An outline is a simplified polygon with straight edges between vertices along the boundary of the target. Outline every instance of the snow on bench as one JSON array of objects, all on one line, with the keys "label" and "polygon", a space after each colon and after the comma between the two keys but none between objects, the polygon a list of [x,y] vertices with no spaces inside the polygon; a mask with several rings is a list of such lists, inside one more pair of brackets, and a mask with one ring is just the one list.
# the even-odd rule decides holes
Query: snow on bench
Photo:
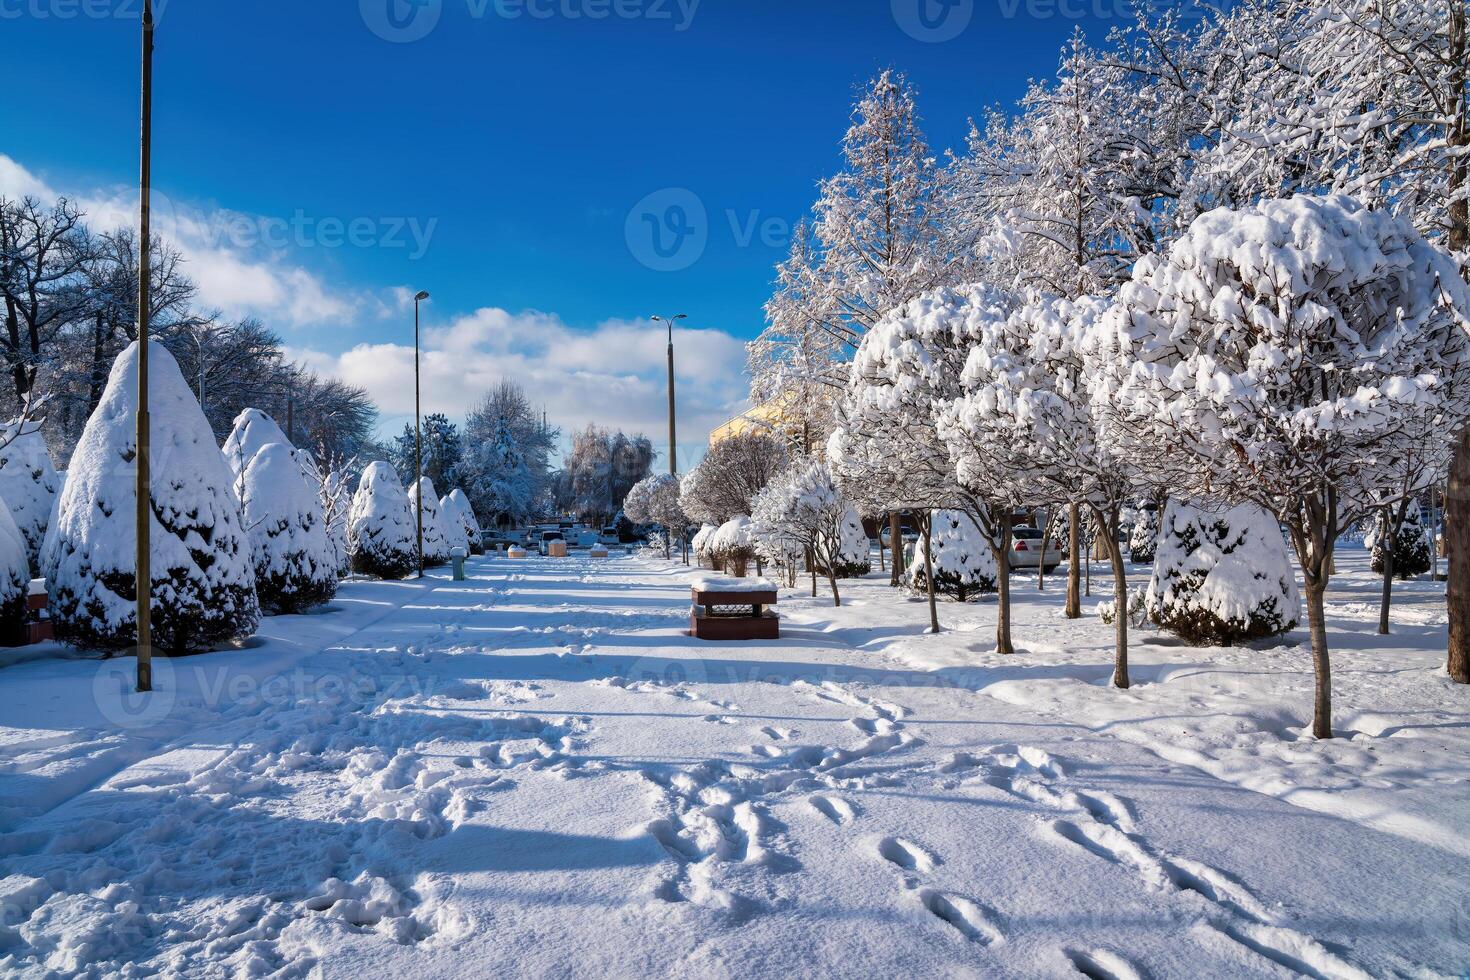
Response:
[{"label": "snow on bench", "polygon": [[692,590],[703,593],[738,593],[755,592],[768,593],[777,591],[777,586],[768,580],[761,578],[742,578],[719,576],[701,576],[692,581]]}]

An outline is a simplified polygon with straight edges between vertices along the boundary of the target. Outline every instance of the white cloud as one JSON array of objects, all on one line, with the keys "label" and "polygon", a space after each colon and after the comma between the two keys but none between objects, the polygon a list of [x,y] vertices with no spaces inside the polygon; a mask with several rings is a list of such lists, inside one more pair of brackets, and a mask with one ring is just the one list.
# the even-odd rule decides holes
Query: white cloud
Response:
[{"label": "white cloud", "polygon": [[[553,314],[486,308],[424,330],[420,362],[423,413],[441,412],[457,418],[504,376],[520,382],[534,403],[546,403],[554,421],[567,433],[589,423],[648,435],[662,452],[667,443],[667,398],[666,333],[652,322],[607,321],[590,330],[574,330]],[[680,329],[675,332],[681,470],[701,457],[709,431],[747,406],[743,341],[722,331]],[[387,429],[396,429],[414,414],[413,353],[410,336],[404,344],[363,344],[337,355],[309,349],[291,352],[298,360],[366,389],[382,409]]]}]

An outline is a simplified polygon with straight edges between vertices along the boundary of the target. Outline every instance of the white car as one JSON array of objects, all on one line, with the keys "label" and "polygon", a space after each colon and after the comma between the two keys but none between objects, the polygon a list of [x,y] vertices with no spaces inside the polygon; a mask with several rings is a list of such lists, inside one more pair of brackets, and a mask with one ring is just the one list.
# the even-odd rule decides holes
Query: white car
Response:
[{"label": "white car", "polygon": [[1055,539],[1045,540],[1044,531],[1028,526],[1020,526],[1012,529],[1012,542],[1009,559],[1011,569],[1036,568],[1040,565],[1048,575],[1065,559],[1059,544]]}]

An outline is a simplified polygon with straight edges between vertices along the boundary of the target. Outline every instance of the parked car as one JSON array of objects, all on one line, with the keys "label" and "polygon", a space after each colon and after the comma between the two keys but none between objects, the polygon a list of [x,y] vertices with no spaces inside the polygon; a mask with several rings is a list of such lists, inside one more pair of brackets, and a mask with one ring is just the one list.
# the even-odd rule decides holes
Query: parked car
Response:
[{"label": "parked car", "polygon": [[520,536],[513,537],[507,533],[496,530],[484,530],[482,534],[482,545],[488,553],[507,549],[512,544],[522,543]]},{"label": "parked car", "polygon": [[1063,561],[1064,557],[1059,542],[1054,539],[1046,540],[1044,532],[1034,527],[1020,526],[1012,529],[1012,545],[1009,559],[1012,569],[1036,568],[1041,565],[1048,575]]},{"label": "parked car", "polygon": [[619,532],[617,526],[606,526],[602,530],[599,536],[599,542],[604,545],[609,546],[621,544]]},{"label": "parked car", "polygon": [[540,533],[537,545],[540,555],[545,556],[549,555],[550,547],[551,543],[557,541],[565,542],[565,538],[561,531],[548,531],[541,531]]},{"label": "parked car", "polygon": [[580,549],[589,549],[601,542],[600,535],[593,531],[584,528],[576,532],[574,539],[576,547]]}]

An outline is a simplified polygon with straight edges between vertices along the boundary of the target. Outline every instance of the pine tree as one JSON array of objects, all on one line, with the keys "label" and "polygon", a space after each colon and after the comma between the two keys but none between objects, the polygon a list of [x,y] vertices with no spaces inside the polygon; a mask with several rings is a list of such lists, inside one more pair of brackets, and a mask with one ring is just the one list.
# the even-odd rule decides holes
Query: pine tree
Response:
[{"label": "pine tree", "polygon": [[[972,519],[962,511],[938,510],[931,515],[932,526],[929,537],[933,544],[932,563],[936,591],[960,602],[965,602],[982,594],[996,592],[998,588],[998,569],[989,545]],[[916,591],[928,592],[925,536],[920,536],[909,569],[909,586]]]},{"label": "pine tree", "polygon": [[0,646],[17,646],[27,642],[28,594],[31,577],[24,536],[11,517],[7,506],[0,500]]},{"label": "pine tree", "polygon": [[283,443],[272,443],[261,448],[242,473],[244,522],[250,538],[259,602],[265,611],[276,614],[294,614],[329,601],[337,591],[336,548],[328,536],[317,496],[304,478],[296,452]]},{"label": "pine tree", "polygon": [[[152,429],[151,621],[155,645],[172,656],[204,650],[252,634],[260,618],[249,541],[242,527],[239,503],[231,487],[232,477],[204,415],[168,350],[156,341],[150,343],[150,413]],[[58,638],[85,648],[115,650],[135,645],[135,443],[138,345],[134,342],[118,356],[102,396],[74,452],[59,499],[55,526],[46,539],[41,564],[50,587],[52,618]]]},{"label": "pine tree", "polygon": [[[825,543],[820,552],[830,556],[831,566],[830,573],[837,578],[859,578],[871,572],[871,546],[858,511],[849,505],[844,512],[833,541]],[[829,569],[825,561],[817,566],[818,572],[828,573]]]},{"label": "pine tree", "polygon": [[384,579],[400,579],[418,568],[418,557],[415,518],[396,472],[387,462],[373,462],[363,473],[349,512],[348,527],[350,565],[353,572]]},{"label": "pine tree", "polygon": [[1375,573],[1384,574],[1385,539],[1392,539],[1392,574],[1403,581],[1430,571],[1434,561],[1428,537],[1422,523],[1421,512],[1417,502],[1410,502],[1405,511],[1404,518],[1395,532],[1392,528],[1388,509],[1381,510],[1375,522],[1375,531],[1370,544],[1371,551],[1370,566]]},{"label": "pine tree", "polygon": [[1300,618],[1300,600],[1285,543],[1275,520],[1258,506],[1247,504],[1215,512],[1173,500],[1167,505],[1157,540],[1158,550],[1146,600],[1149,617],[1158,625],[1195,644],[1228,645],[1280,635],[1296,627]]},{"label": "pine tree", "polygon": [[1137,517],[1129,537],[1130,560],[1136,564],[1152,564],[1155,558],[1157,539],[1160,527],[1158,510],[1155,506],[1146,505],[1138,508]]},{"label": "pine tree", "polygon": [[451,545],[432,480],[425,476],[409,489],[407,497],[412,518],[415,523],[415,538],[417,542],[418,501],[421,495],[423,500],[422,517],[422,547],[425,566],[443,565],[449,561]]},{"label": "pine tree", "polygon": [[6,506],[24,541],[29,569],[36,574],[39,570],[39,555],[59,488],[59,479],[42,434],[34,422],[10,423],[9,432],[0,435],[0,441],[10,438],[0,449],[0,499]]}]

